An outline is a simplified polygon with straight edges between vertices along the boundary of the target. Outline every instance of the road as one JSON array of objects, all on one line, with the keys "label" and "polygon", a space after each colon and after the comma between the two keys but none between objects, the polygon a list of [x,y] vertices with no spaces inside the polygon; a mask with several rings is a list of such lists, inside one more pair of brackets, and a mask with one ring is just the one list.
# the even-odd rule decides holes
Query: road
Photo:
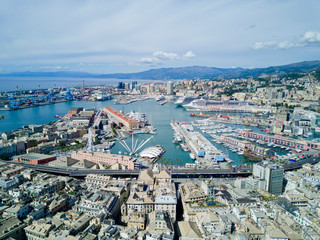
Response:
[{"label": "road", "polygon": [[[43,172],[65,175],[73,177],[84,177],[89,174],[101,174],[114,176],[131,177],[137,177],[141,171],[139,169],[131,170],[110,170],[88,169],[84,169],[68,167],[54,167],[43,165],[34,165],[30,164],[8,161],[5,163],[10,163],[22,166],[28,168]],[[234,169],[205,169],[201,168],[195,169],[186,168],[170,169],[173,178],[180,178],[188,176],[191,177],[199,177],[200,175],[204,177],[240,177],[238,176],[246,177],[252,174],[252,169]],[[285,171],[290,171],[301,168],[303,164],[309,163],[312,164],[318,163],[320,160],[320,156],[315,157],[311,157],[300,160],[296,162],[291,162],[282,166]]]}]

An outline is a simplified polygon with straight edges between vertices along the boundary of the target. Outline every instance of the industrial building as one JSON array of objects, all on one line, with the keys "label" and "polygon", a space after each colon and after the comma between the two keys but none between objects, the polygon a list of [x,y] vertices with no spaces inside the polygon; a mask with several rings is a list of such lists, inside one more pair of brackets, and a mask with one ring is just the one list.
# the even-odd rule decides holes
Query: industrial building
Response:
[{"label": "industrial building", "polygon": [[110,107],[104,107],[104,111],[108,114],[109,118],[120,125],[121,124],[130,129],[139,129],[139,122],[136,121],[129,117],[123,113],[116,110]]},{"label": "industrial building", "polygon": [[13,157],[13,161],[17,162],[21,162],[26,163],[37,165],[46,164],[52,161],[54,161],[58,158],[56,156],[43,154],[35,153],[27,153],[29,154],[25,154],[16,156]]}]

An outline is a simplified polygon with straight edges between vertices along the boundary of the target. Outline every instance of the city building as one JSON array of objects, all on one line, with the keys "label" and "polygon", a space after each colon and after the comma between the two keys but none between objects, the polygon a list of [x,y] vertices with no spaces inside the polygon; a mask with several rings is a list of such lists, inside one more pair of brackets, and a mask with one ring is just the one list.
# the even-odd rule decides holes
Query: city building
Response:
[{"label": "city building", "polygon": [[26,224],[15,217],[10,217],[0,220],[0,240],[10,239],[23,239],[25,238],[25,234],[24,229],[26,226]]},{"label": "city building", "polygon": [[202,240],[205,238],[203,238],[201,233],[197,226],[196,222],[183,221],[179,221],[181,222],[178,222],[178,226],[177,231],[178,229],[179,240]]},{"label": "city building", "polygon": [[75,210],[80,212],[84,212],[92,216],[97,216],[101,214],[105,214],[105,216],[110,217],[115,217],[118,215],[119,209],[119,199],[117,195],[112,192],[110,192],[99,190],[101,191],[94,192],[90,192],[81,198],[81,201],[77,204],[74,207]]},{"label": "city building", "polygon": [[31,164],[37,165],[46,164],[52,161],[54,161],[58,158],[56,156],[43,154],[35,153],[27,153],[29,154],[25,154],[16,156],[13,157],[13,161],[17,162],[21,162]]},{"label": "city building", "polygon": [[105,164],[111,166],[115,164],[119,164],[123,166],[125,168],[130,170],[134,169],[135,165],[131,156],[119,155],[111,154],[107,153],[99,152],[88,153],[83,151],[77,151],[79,152],[74,152],[70,155],[72,159],[81,160],[87,160],[91,162]]},{"label": "city building", "polygon": [[266,190],[270,193],[277,196],[281,194],[283,189],[284,170],[285,169],[278,167],[280,166],[268,166],[266,169],[266,178],[265,176],[266,184]]},{"label": "city building", "polygon": [[89,174],[85,177],[85,181],[87,185],[92,185],[97,186],[102,188],[106,186],[110,182],[111,178],[110,176],[107,176],[99,174]]},{"label": "city building", "polygon": [[27,218],[33,220],[31,221],[37,220],[45,216],[46,212],[45,213],[46,207],[46,206],[42,204],[35,206],[33,210],[27,215]]},{"label": "city building", "polygon": [[167,212],[163,211],[154,211],[148,214],[148,224],[146,228],[147,233],[145,234],[145,238],[149,240],[163,239],[164,240],[173,240],[174,238],[174,229],[172,219],[169,217]]},{"label": "city building", "polygon": [[129,193],[130,185],[130,181],[125,179],[113,179],[109,176],[106,176],[98,174],[90,174],[86,176],[85,181],[86,185],[91,189],[99,189],[115,193],[118,196],[119,200],[119,205],[121,206],[124,201],[127,200]]},{"label": "city building", "polygon": [[215,190],[215,186],[213,180],[206,180],[202,181],[202,182],[201,186],[208,198],[213,198],[216,191]]},{"label": "city building", "polygon": [[5,210],[3,214],[5,215],[3,216],[14,216],[16,218],[21,219],[25,218],[32,209],[29,205],[27,205],[17,204]]},{"label": "city building", "polygon": [[196,221],[198,228],[200,231],[202,236],[211,237],[219,236],[223,235],[226,231],[226,226],[225,224],[220,217],[213,212],[214,211],[208,210],[210,211],[202,212],[197,212],[196,215]]},{"label": "city building", "polygon": [[5,167],[1,173],[2,176],[6,178],[10,178],[15,175],[21,174],[24,170],[25,168],[21,166],[11,165],[9,165],[6,169]]},{"label": "city building", "polygon": [[121,124],[130,129],[139,129],[139,123],[136,121],[132,119],[123,113],[116,110],[110,107],[104,107],[104,110],[113,121],[119,124]]},{"label": "city building", "polygon": [[243,135],[249,138],[261,140],[272,143],[282,145],[288,147],[304,150],[309,150],[310,148],[315,149],[320,149],[320,143],[310,141],[306,140],[302,140],[276,135],[268,135],[260,133],[256,133],[254,132],[250,129],[246,129],[242,131]]},{"label": "city building", "polygon": [[[276,165],[270,165],[254,164],[253,167],[253,176],[258,179],[265,180],[265,188],[261,190],[264,190],[272,194],[277,196],[281,194],[283,189],[284,169]],[[259,185],[262,186],[264,185]]]},{"label": "city building", "polygon": [[144,230],[146,226],[145,227],[146,222],[146,218],[144,214],[140,212],[134,212],[127,216],[127,221],[126,219],[127,226],[132,226],[138,228],[136,229]]},{"label": "city building", "polygon": [[0,188],[4,189],[8,189],[12,188],[17,185],[18,185],[16,181],[13,179],[11,179],[0,177]]},{"label": "city building", "polygon": [[54,214],[58,212],[59,211],[65,211],[67,207],[67,204],[65,199],[57,199],[59,200],[54,199],[50,204],[48,207],[49,212],[52,214]]},{"label": "city building", "polygon": [[173,82],[169,81],[167,84],[167,95],[173,95],[174,91],[173,90]]},{"label": "city building", "polygon": [[49,233],[56,227],[52,224],[46,223],[39,221],[34,221],[33,223],[25,228],[25,232],[27,237],[27,239],[38,240],[48,239]]},{"label": "city building", "polygon": [[122,215],[129,215],[135,212],[139,212],[145,214],[155,211],[166,211],[174,223],[176,220],[176,208],[177,202],[176,191],[174,183],[172,181],[170,172],[164,170],[159,172],[156,168],[153,171],[149,170],[145,170],[141,171],[137,181],[133,182],[131,185],[130,194],[126,203],[125,209],[122,211]]},{"label": "city building", "polygon": [[187,182],[182,184],[181,183],[180,187],[182,194],[182,201],[186,203],[195,202],[193,201],[207,200],[208,196],[207,195],[201,187],[193,182]]},{"label": "city building", "polygon": [[70,229],[71,227],[70,234],[74,236],[81,232],[89,226],[90,222],[91,221],[93,217],[85,213],[74,222],[71,224]]}]

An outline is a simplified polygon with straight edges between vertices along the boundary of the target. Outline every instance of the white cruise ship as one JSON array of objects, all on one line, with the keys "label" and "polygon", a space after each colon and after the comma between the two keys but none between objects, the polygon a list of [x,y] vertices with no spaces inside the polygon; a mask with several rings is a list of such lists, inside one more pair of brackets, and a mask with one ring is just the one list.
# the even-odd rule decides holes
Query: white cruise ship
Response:
[{"label": "white cruise ship", "polygon": [[179,97],[174,103],[179,106],[182,106],[188,104],[194,100],[200,98],[200,97],[189,96],[187,97]]},{"label": "white cruise ship", "polygon": [[234,100],[234,99],[218,101],[214,100],[206,100],[202,98],[194,100],[188,104],[182,105],[188,112],[188,110],[195,111],[214,111],[235,112],[243,112],[264,113],[271,112],[274,110],[271,106],[267,107],[266,106],[262,107],[251,104],[247,103],[249,102]]},{"label": "white cruise ship", "polygon": [[194,100],[188,104],[182,105],[187,109],[200,109],[207,110],[225,108],[237,108],[247,106],[250,104],[248,103],[243,101],[231,100],[213,101],[215,100],[206,100],[202,98],[200,99],[198,99]]},{"label": "white cruise ship", "polygon": [[101,94],[97,96],[96,99],[97,101],[101,101],[108,100],[112,98],[112,94],[111,96],[110,94],[104,95]]}]

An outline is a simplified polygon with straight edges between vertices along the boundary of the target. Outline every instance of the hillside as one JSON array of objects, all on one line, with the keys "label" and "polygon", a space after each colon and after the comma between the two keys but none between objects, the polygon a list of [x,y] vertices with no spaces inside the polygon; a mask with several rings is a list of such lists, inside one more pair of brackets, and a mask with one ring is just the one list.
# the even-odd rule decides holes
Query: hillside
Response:
[{"label": "hillside", "polygon": [[253,77],[257,77],[263,74],[284,74],[296,72],[297,73],[313,71],[320,69],[320,61],[306,61],[279,66],[273,66],[265,68],[243,69],[245,68],[220,68],[201,66],[193,66],[173,68],[167,68],[151,69],[146,71],[135,73],[126,73],[104,74],[97,74],[82,72],[61,71],[53,72],[17,72],[2,74],[0,76],[23,77],[65,77],[88,78],[106,78],[129,79],[135,79],[164,80],[206,78],[223,78],[246,77],[252,76]]}]

